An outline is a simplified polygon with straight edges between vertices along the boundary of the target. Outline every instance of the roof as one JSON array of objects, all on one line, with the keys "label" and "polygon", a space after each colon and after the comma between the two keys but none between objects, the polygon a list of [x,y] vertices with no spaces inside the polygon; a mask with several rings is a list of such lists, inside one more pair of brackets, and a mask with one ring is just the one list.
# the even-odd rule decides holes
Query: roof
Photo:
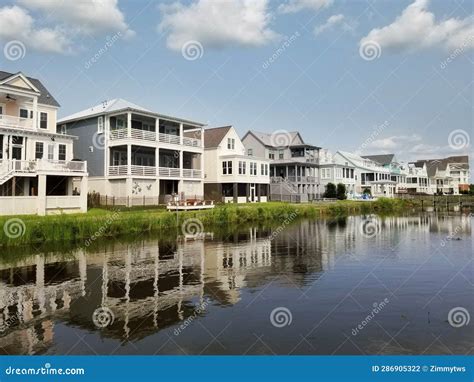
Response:
[{"label": "roof", "polygon": [[363,155],[362,158],[370,159],[371,160],[383,166],[391,164],[393,161],[395,154],[382,154],[380,155]]},{"label": "roof", "polygon": [[[38,104],[48,105],[52,106],[59,107],[60,105],[42,83],[40,80],[31,77],[25,76],[40,92],[40,96],[38,98]],[[15,76],[19,73],[11,73],[3,71],[0,71],[0,81],[7,79],[9,77]],[[18,88],[14,86],[10,86],[13,88]]]},{"label": "roof", "polygon": [[[308,144],[305,143],[299,132],[295,131],[289,132],[281,130],[280,132],[267,133],[250,130],[245,135],[242,139],[243,141],[247,135],[252,134],[259,142],[265,146],[270,147],[279,147],[283,146],[294,147],[304,147],[319,148],[319,147]],[[303,143],[295,142],[298,136]],[[279,145],[279,140],[283,141],[286,142],[282,145]],[[279,135],[282,137],[279,139]]]},{"label": "roof", "polygon": [[58,123],[63,123],[86,119],[105,114],[117,113],[123,111],[128,111],[147,114],[153,117],[160,117],[200,126],[204,126],[204,124],[183,119],[164,115],[157,113],[138,105],[118,97],[117,99],[107,100],[97,105],[62,118],[58,120]]},{"label": "roof", "polygon": [[207,129],[204,130],[204,142],[205,148],[214,148],[219,146],[223,139],[226,135],[232,128],[232,126],[222,126],[224,127],[219,127]]},{"label": "roof", "polygon": [[445,171],[448,165],[452,164],[456,164],[459,168],[469,169],[469,158],[466,154],[461,156],[453,156],[445,158],[435,159],[426,159],[418,160],[414,163],[416,167],[421,167],[426,163],[428,177],[432,177],[435,176],[438,170],[441,171]]}]

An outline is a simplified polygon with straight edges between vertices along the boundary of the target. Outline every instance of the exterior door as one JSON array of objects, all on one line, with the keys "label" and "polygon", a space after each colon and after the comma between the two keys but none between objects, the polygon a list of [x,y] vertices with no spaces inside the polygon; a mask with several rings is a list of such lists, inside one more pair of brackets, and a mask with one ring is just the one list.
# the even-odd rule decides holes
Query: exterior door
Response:
[{"label": "exterior door", "polygon": [[251,202],[255,202],[256,200],[256,193],[255,184],[251,184],[250,187],[250,200]]}]

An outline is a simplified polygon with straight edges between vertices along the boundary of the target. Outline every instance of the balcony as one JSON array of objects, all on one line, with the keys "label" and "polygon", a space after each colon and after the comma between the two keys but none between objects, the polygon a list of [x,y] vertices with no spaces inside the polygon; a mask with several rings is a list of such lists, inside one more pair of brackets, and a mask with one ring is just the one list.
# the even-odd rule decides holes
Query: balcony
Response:
[{"label": "balcony", "polygon": [[[109,138],[112,141],[122,140],[127,139],[131,139],[145,141],[157,141],[157,137],[159,142],[169,144],[181,145],[181,140],[180,136],[176,135],[160,133],[157,135],[155,131],[142,130],[138,129],[131,129],[129,135],[128,129],[117,129],[110,131]],[[202,141],[199,139],[191,138],[187,137],[183,137],[183,141],[182,143],[184,146],[197,147],[202,147]]]},{"label": "balcony", "polygon": [[22,118],[14,116],[2,114],[0,114],[0,127],[18,128],[33,129],[33,119],[27,118]]},{"label": "balcony", "polygon": [[151,177],[170,178],[179,177],[197,179],[201,179],[202,175],[202,170],[196,169],[183,169],[182,171],[178,168],[162,167],[146,166],[130,165],[130,174],[127,165],[119,165],[117,166],[109,166],[109,176],[144,176]]}]

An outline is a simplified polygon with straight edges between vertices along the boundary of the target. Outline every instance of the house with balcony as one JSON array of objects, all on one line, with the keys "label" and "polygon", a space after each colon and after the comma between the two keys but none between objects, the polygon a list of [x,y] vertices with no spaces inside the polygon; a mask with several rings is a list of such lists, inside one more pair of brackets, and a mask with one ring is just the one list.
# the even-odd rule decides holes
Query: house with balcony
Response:
[{"label": "house with balcony", "polygon": [[428,173],[426,163],[420,162],[411,162],[407,164],[406,187],[406,192],[410,194],[431,194],[429,183]]},{"label": "house with balcony", "polygon": [[391,170],[377,162],[369,158],[363,157],[357,154],[342,151],[338,151],[337,154],[343,162],[350,166],[354,166],[355,194],[361,194],[369,190],[373,197],[393,197],[396,190],[396,181],[392,180],[391,175]]},{"label": "house with balcony", "polygon": [[248,156],[253,156],[257,158],[265,158],[270,160],[271,194],[272,200],[289,200],[303,202],[319,198],[324,190],[320,190],[318,164],[320,147],[305,143],[299,132],[285,132],[279,136],[275,134],[263,133],[255,131],[248,131],[242,139],[244,145]]},{"label": "house with balcony", "polygon": [[338,152],[332,154],[328,149],[321,149],[319,155],[319,171],[320,177],[319,182],[322,194],[325,191],[326,187],[329,183],[338,184],[344,184],[346,190],[346,194],[349,199],[355,197],[356,191],[356,181],[355,166],[353,165]]},{"label": "house with balcony", "polygon": [[89,175],[89,191],[114,198],[114,203],[125,205],[167,203],[177,196],[182,200],[189,198],[203,198],[204,124],[157,113],[122,99],[113,99],[60,119],[57,125],[59,131],[74,134],[79,138],[75,146],[77,156],[88,161]]},{"label": "house with balcony", "polygon": [[451,156],[446,158],[422,160],[415,161],[414,165],[419,167],[422,166],[426,169],[427,176],[429,181],[429,187],[426,193],[433,194],[452,194],[457,195],[462,192],[469,190],[470,179],[469,178],[469,158],[466,154],[461,156]]},{"label": "house with balcony", "polygon": [[238,203],[255,202],[266,202],[269,196],[270,186],[270,161],[262,157],[260,158],[253,155],[248,155],[245,148],[236,131],[231,125],[204,130],[204,137],[205,147],[204,154],[205,172],[204,191],[205,199],[217,201]]},{"label": "house with balcony", "polygon": [[407,189],[406,178],[408,173],[408,169],[406,165],[398,161],[395,154],[380,154],[376,155],[363,155],[362,158],[371,160],[380,166],[384,167],[390,171],[390,180],[395,182],[395,193],[401,193],[399,194],[407,193]]},{"label": "house with balcony", "polygon": [[28,77],[22,73],[11,73],[0,71],[0,215],[35,214],[44,215],[54,213],[87,212],[87,162],[75,160],[73,149],[73,144],[77,138],[56,130],[57,111],[60,105],[42,83],[37,79]]}]

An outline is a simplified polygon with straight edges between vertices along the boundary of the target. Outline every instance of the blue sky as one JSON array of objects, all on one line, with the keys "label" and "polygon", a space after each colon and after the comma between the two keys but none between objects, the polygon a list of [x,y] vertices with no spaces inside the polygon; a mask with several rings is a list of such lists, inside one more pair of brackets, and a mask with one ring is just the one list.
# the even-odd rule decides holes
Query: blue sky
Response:
[{"label": "blue sky", "polygon": [[[406,1],[352,0],[220,1],[216,0],[146,1],[59,2],[50,0],[1,0],[0,5],[0,42],[3,49],[0,68],[7,71],[19,71],[42,80],[62,105],[59,115],[64,116],[109,99],[121,97],[161,113],[183,117],[217,126],[232,123],[242,135],[249,129],[271,132],[278,130],[300,131],[307,142],[333,150],[360,151],[367,153],[395,152],[403,160],[472,153],[473,105],[474,22],[472,1],[410,0]],[[20,57],[13,56],[12,43],[20,41]]]}]

